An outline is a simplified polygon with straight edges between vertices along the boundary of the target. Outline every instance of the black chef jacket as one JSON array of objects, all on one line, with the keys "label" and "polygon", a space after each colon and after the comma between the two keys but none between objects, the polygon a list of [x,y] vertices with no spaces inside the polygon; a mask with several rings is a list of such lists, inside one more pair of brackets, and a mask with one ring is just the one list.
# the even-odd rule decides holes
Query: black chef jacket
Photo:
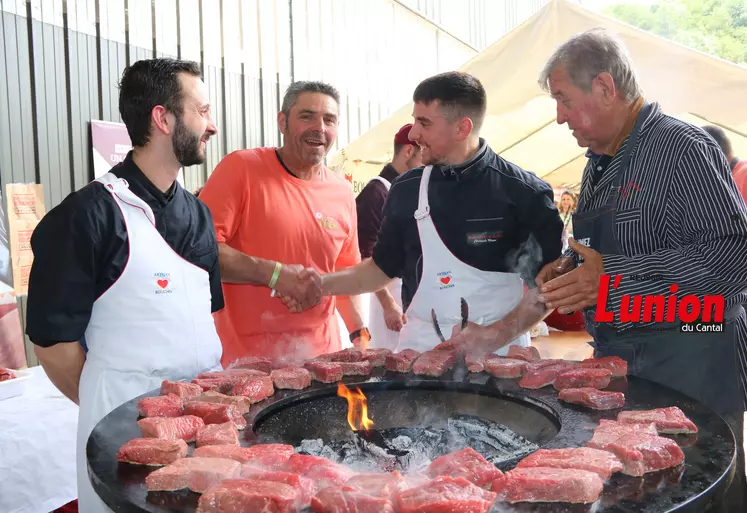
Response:
[{"label": "black chef jacket", "polygon": [[[554,201],[552,188],[538,177],[501,158],[480,138],[480,149],[472,159],[457,166],[433,166],[428,188],[430,211],[435,228],[446,246],[458,259],[471,266],[484,271],[520,273],[528,286],[535,287],[534,279],[542,267],[561,256],[563,225]],[[417,208],[419,188],[424,167],[419,167],[399,176],[391,187],[384,211],[384,218],[373,253],[373,259],[377,266],[391,278],[399,277],[403,280],[402,299],[406,309],[417,290],[422,271],[422,250],[414,213]]]},{"label": "black chef jacket", "polygon": [[[116,281],[124,270],[129,254],[126,226],[121,212],[112,195],[99,182],[93,182],[68,195],[63,202],[45,215],[32,234],[31,243],[34,256],[29,282],[26,331],[34,344],[47,347],[59,342],[77,341],[82,338],[89,322],[94,301]],[[185,259],[209,272],[213,312],[224,307],[219,268],[217,242],[211,215],[208,207],[176,182],[166,194],[155,187],[135,164],[130,155],[111,170],[117,177],[126,179],[131,191],[146,202],[152,209],[156,220],[156,228],[173,250]]]}]

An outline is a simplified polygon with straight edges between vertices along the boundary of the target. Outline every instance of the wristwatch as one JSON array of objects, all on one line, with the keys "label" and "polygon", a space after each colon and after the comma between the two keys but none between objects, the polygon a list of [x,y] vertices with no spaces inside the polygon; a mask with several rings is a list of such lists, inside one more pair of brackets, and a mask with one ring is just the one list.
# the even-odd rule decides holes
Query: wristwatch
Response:
[{"label": "wristwatch", "polygon": [[352,342],[357,339],[364,336],[369,340],[371,339],[371,336],[369,331],[368,328],[364,327],[351,333],[350,334],[350,341]]}]

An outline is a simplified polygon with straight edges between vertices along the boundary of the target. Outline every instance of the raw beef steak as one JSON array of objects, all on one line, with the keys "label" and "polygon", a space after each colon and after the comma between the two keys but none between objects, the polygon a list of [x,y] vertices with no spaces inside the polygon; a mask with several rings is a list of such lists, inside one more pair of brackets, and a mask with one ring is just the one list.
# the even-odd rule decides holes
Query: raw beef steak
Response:
[{"label": "raw beef steak", "polygon": [[246,465],[242,468],[241,475],[242,479],[254,479],[282,483],[292,486],[296,491],[300,492],[300,507],[305,508],[309,506],[312,498],[317,493],[317,487],[313,480],[304,477],[297,474],[279,471],[268,471],[254,467],[251,465]]},{"label": "raw beef steak", "polygon": [[354,362],[361,361],[363,357],[363,353],[359,350],[352,348],[348,348],[343,350],[331,353],[324,354],[317,357],[317,359],[326,361],[341,362]]},{"label": "raw beef steak", "polygon": [[599,497],[604,484],[602,479],[596,473],[578,469],[530,467],[526,468],[516,468],[508,472],[502,477],[495,480],[491,488],[497,495],[498,501],[513,503],[526,502],[595,503]]},{"label": "raw beef steak", "polygon": [[234,406],[225,404],[191,401],[186,404],[184,410],[186,415],[193,415],[202,418],[205,424],[220,424],[231,421],[235,424],[238,429],[244,429],[246,426],[246,421]]},{"label": "raw beef steak", "polygon": [[167,466],[150,473],[145,480],[146,488],[150,491],[172,491],[188,489],[197,493],[203,493],[209,488],[227,479],[237,478],[240,474],[241,464],[233,460],[227,459],[190,457],[192,458],[182,458]]},{"label": "raw beef steak", "polygon": [[602,389],[609,385],[612,375],[612,371],[608,369],[586,368],[579,369],[575,368],[558,375],[553,383],[554,389],[559,390],[567,388],[589,388]]},{"label": "raw beef steak", "polygon": [[559,391],[558,395],[558,399],[567,402],[582,405],[592,409],[602,410],[615,409],[623,407],[625,402],[625,395],[621,392],[600,391],[594,388],[567,388]]},{"label": "raw beef steak", "polygon": [[312,360],[305,363],[305,368],[310,372],[313,379],[320,382],[327,383],[332,383],[340,380],[344,377],[342,365],[338,362],[330,362],[319,360]]},{"label": "raw beef steak", "polygon": [[272,378],[269,376],[248,377],[242,378],[243,379],[234,385],[232,392],[232,396],[240,396],[247,397],[252,404],[259,402],[273,395],[274,389]]},{"label": "raw beef steak", "polygon": [[[256,466],[269,470],[283,470],[287,465],[290,458],[295,455],[293,446],[284,444],[258,444],[247,448],[246,451],[249,458],[249,462]],[[302,474],[293,470],[288,471]]]},{"label": "raw beef steak", "polygon": [[220,458],[233,460],[243,464],[249,463],[252,459],[252,455],[249,453],[247,448],[245,448],[233,445],[209,445],[196,448],[193,453],[193,457],[208,458]]},{"label": "raw beef steak", "polygon": [[183,401],[178,395],[173,394],[150,397],[145,397],[139,400],[137,406],[138,413],[142,417],[177,417],[182,416],[184,409]]},{"label": "raw beef steak", "polygon": [[368,474],[358,474],[353,476],[346,482],[344,486],[353,488],[370,496],[389,499],[396,493],[403,479],[402,475],[398,470],[390,473]]},{"label": "raw beef steak", "polygon": [[386,357],[393,353],[389,349],[382,348],[370,349],[366,350],[363,354],[363,361],[370,361],[373,368],[384,367],[386,363]]},{"label": "raw beef steak", "polygon": [[11,380],[12,379],[16,379],[16,376],[14,372],[9,369],[5,368],[0,368],[0,382],[5,381]]},{"label": "raw beef steak", "polygon": [[398,513],[487,513],[495,500],[497,494],[485,490],[462,478],[439,477],[423,485],[395,494],[393,502]]},{"label": "raw beef steak", "polygon": [[558,375],[573,368],[573,365],[565,362],[560,362],[544,366],[535,371],[530,370],[531,363],[528,363],[524,375],[519,383],[519,387],[530,389],[538,389],[553,384]]},{"label": "raw beef steak", "polygon": [[363,360],[358,362],[339,362],[342,368],[344,376],[368,376],[372,371],[372,362]]},{"label": "raw beef steak", "polygon": [[194,397],[202,393],[202,388],[197,384],[185,382],[172,382],[164,379],[161,386],[160,395],[174,394],[182,398]]},{"label": "raw beef steak", "polygon": [[599,423],[599,426],[594,430],[592,438],[585,446],[603,450],[607,450],[608,445],[629,434],[651,434],[656,435],[657,431],[654,423],[644,424],[626,424],[614,421],[602,419]]},{"label": "raw beef steak", "polygon": [[633,476],[642,476],[646,473],[677,466],[684,462],[684,454],[679,446],[674,440],[656,435],[639,433],[637,434],[629,434],[621,437],[606,446],[606,450],[615,454],[623,464],[623,473]]},{"label": "raw beef steak", "polygon": [[569,365],[569,363],[564,360],[556,359],[542,359],[534,361],[527,362],[527,367],[526,369],[527,373],[532,373],[540,370],[547,367],[554,366],[561,364]]},{"label": "raw beef steak", "polygon": [[135,464],[158,466],[163,465],[167,465],[179,459],[187,456],[188,447],[185,441],[180,439],[174,440],[167,440],[155,438],[137,438],[129,441],[120,448],[117,454],[117,461]]},{"label": "raw beef steak", "polygon": [[455,362],[455,357],[453,352],[449,351],[439,351],[433,350],[424,352],[413,364],[413,373],[416,375],[422,375],[435,377],[439,377],[452,368]]},{"label": "raw beef steak", "polygon": [[254,479],[229,479],[213,486],[202,495],[198,503],[197,513],[248,513],[252,512],[273,513],[298,513],[300,509],[300,492],[292,486],[284,483]]},{"label": "raw beef steak", "polygon": [[470,447],[442,456],[434,460],[428,467],[427,474],[433,478],[440,476],[457,477],[462,477],[480,487],[485,487],[502,475],[502,472],[473,449]]},{"label": "raw beef steak", "polygon": [[612,377],[623,377],[627,375],[627,371],[628,365],[626,360],[616,356],[608,356],[606,357],[586,359],[576,365],[577,367],[586,368],[600,368],[612,370]]},{"label": "raw beef steak", "polygon": [[541,359],[539,352],[535,346],[524,347],[515,345],[512,345],[508,347],[507,357],[520,360],[523,360],[527,362],[538,361]]},{"label": "raw beef steak", "polygon": [[270,359],[262,357],[249,356],[237,359],[234,363],[229,366],[230,369],[251,369],[260,371],[268,375],[273,369],[273,365]]},{"label": "raw beef steak", "polygon": [[673,434],[689,434],[698,432],[697,426],[691,421],[686,416],[682,410],[677,407],[669,407],[643,411],[623,411],[618,413],[617,420],[625,424],[648,423],[653,422],[656,426],[658,433]]},{"label": "raw beef steak", "polygon": [[273,370],[270,376],[271,376],[275,389],[286,389],[301,390],[311,385],[311,374],[307,369],[299,367],[287,367],[281,369]]},{"label": "raw beef steak", "polygon": [[215,391],[226,394],[226,393],[230,392],[234,384],[234,380],[225,378],[217,379],[196,379],[198,378],[192,380],[192,383],[197,385],[201,387],[202,391]]},{"label": "raw beef steak", "polygon": [[386,356],[386,365],[385,363],[386,370],[395,372],[404,373],[410,372],[413,363],[420,355],[420,353],[414,350],[406,349],[398,353],[394,353]]},{"label": "raw beef steak", "polygon": [[349,469],[332,461],[325,458],[310,455],[292,454],[287,460],[282,470],[293,473],[297,473],[313,480],[320,490],[328,486],[341,485],[351,478],[353,474]]},{"label": "raw beef steak", "polygon": [[311,503],[311,509],[312,513],[395,513],[392,504],[388,499],[372,496],[364,493],[353,487],[345,485],[346,486],[332,486],[323,489],[314,496]]},{"label": "raw beef steak", "polygon": [[241,415],[248,413],[251,404],[249,398],[242,396],[230,396],[214,391],[206,391],[208,392],[203,392],[199,395],[189,399],[188,401],[207,402],[234,405]]},{"label": "raw beef steak", "polygon": [[484,371],[484,364],[486,357],[482,356],[478,357],[475,357],[467,355],[465,358],[465,363],[467,368],[469,372],[473,372],[476,373]]},{"label": "raw beef steak", "polygon": [[171,440],[181,439],[190,442],[194,440],[199,429],[204,426],[204,422],[202,418],[190,415],[185,415],[180,417],[171,418],[155,417],[145,418],[138,421],[143,437]]},{"label": "raw beef steak", "polygon": [[527,365],[526,361],[510,358],[506,358],[498,356],[490,356],[485,358],[483,365],[486,371],[491,375],[498,378],[512,379],[521,377],[525,370]]},{"label": "raw beef steak", "polygon": [[239,445],[239,434],[234,422],[226,422],[221,424],[208,424],[199,430],[196,437],[196,443],[197,447],[213,445]]},{"label": "raw beef steak", "polygon": [[244,377],[266,376],[268,374],[258,370],[248,369],[226,369],[228,370],[200,373],[197,377],[198,379],[217,380],[227,380],[235,383]]},{"label": "raw beef steak", "polygon": [[613,454],[607,451],[585,447],[580,448],[549,449],[539,449],[519,462],[515,468],[542,467],[551,468],[578,469],[596,473],[603,481],[609,479],[612,473],[621,471],[623,466],[619,459]]}]

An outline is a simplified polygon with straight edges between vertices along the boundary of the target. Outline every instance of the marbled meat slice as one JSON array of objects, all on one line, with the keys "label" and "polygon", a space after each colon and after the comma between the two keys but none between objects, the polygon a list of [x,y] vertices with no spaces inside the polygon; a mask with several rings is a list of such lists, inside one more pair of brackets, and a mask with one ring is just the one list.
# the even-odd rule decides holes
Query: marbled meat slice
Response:
[{"label": "marbled meat slice", "polygon": [[331,353],[324,354],[317,357],[317,359],[326,361],[341,362],[354,362],[361,361],[363,357],[363,353],[360,350],[352,348],[348,348],[343,350]]},{"label": "marbled meat slice", "polygon": [[[246,448],[246,453],[249,459],[248,462],[258,467],[268,470],[285,470],[291,457],[296,456],[293,446],[284,444],[258,444]],[[302,473],[294,470],[288,470],[289,472]]]},{"label": "marbled meat slice", "polygon": [[566,402],[582,405],[592,409],[601,410],[615,409],[623,407],[625,402],[625,395],[621,392],[604,391],[593,388],[567,388],[559,391],[558,395],[558,399]]},{"label": "marbled meat slice", "polygon": [[241,447],[233,445],[209,445],[207,446],[197,447],[193,453],[193,457],[210,458],[221,458],[233,460],[243,464],[249,463],[252,459],[252,455],[248,452],[248,448]]},{"label": "marbled meat slice", "polygon": [[597,501],[603,489],[604,482],[597,473],[578,469],[531,467],[516,468],[508,472],[502,477],[494,481],[491,489],[497,494],[497,500],[501,502],[517,503],[524,502],[593,503]]},{"label": "marbled meat slice", "polygon": [[203,419],[197,416],[189,415],[171,418],[157,417],[144,418],[138,421],[138,425],[141,430],[143,437],[170,440],[182,439],[188,442],[194,441],[198,430],[205,425]]},{"label": "marbled meat slice", "polygon": [[201,394],[187,400],[189,401],[207,402],[234,405],[241,415],[248,413],[251,403],[248,397],[242,396],[230,396],[214,391],[201,392]]},{"label": "marbled meat slice", "polygon": [[454,478],[441,476],[421,486],[412,488],[394,495],[395,509],[400,513],[487,513],[496,499],[496,494],[485,490],[475,485],[464,478]]},{"label": "marbled meat slice", "polygon": [[300,491],[288,484],[257,479],[229,479],[209,488],[199,499],[197,513],[248,513],[252,512],[275,513],[298,513],[300,509]]},{"label": "marbled meat slice", "polygon": [[343,486],[353,488],[370,496],[389,499],[397,492],[403,480],[403,476],[400,472],[396,470],[392,472],[372,474],[357,474],[350,478]]},{"label": "marbled meat slice", "polygon": [[200,373],[197,377],[199,379],[207,379],[228,380],[234,383],[238,381],[243,377],[265,376],[269,374],[259,370],[251,369],[225,369],[227,370]]},{"label": "marbled meat slice", "polygon": [[234,380],[226,378],[214,379],[199,379],[197,378],[192,380],[192,383],[201,387],[202,391],[215,391],[226,394],[229,393],[234,385]]},{"label": "marbled meat slice", "polygon": [[394,353],[386,356],[386,365],[385,363],[386,370],[401,373],[409,373],[412,367],[413,362],[420,356],[420,353],[414,350],[406,349],[398,353]]},{"label": "marbled meat slice", "polygon": [[589,388],[602,389],[609,385],[612,375],[612,371],[608,369],[588,368],[573,368],[558,375],[553,383],[553,387],[557,390],[561,390],[567,388]]},{"label": "marbled meat slice", "polygon": [[338,362],[331,362],[320,360],[310,360],[305,363],[304,366],[311,374],[312,378],[317,381],[324,383],[333,383],[342,379],[344,375],[342,365]]},{"label": "marbled meat slice", "polygon": [[333,486],[327,487],[318,492],[313,498],[311,502],[311,509],[312,513],[395,513],[392,504],[388,499],[369,495],[351,486],[343,485],[345,486]]},{"label": "marbled meat slice", "polygon": [[573,364],[565,362],[561,362],[550,365],[544,366],[534,371],[528,370],[532,364],[528,363],[524,375],[519,383],[519,387],[530,389],[538,389],[553,384],[558,375],[573,368]]},{"label": "marbled meat slice", "polygon": [[234,422],[229,421],[221,424],[208,424],[199,430],[196,437],[196,443],[197,447],[213,445],[239,445],[239,434]]},{"label": "marbled meat slice", "polygon": [[229,369],[251,369],[261,371],[266,374],[269,375],[273,368],[272,360],[264,357],[248,356],[246,357],[242,357],[233,362],[229,367]]},{"label": "marbled meat slice", "polygon": [[678,444],[672,439],[650,434],[635,433],[626,435],[607,445],[605,449],[617,455],[623,465],[623,473],[633,476],[642,476],[647,473],[677,466],[684,462],[684,454]]},{"label": "marbled meat slice", "polygon": [[456,360],[454,353],[451,351],[441,351],[434,350],[427,351],[420,355],[413,365],[413,373],[416,375],[422,375],[435,377],[439,377],[452,368]]},{"label": "marbled meat slice", "polygon": [[541,359],[527,363],[526,373],[535,372],[546,367],[555,366],[561,364],[568,364],[569,362],[559,359]]},{"label": "marbled meat slice", "polygon": [[269,376],[245,377],[243,378],[233,386],[232,395],[247,397],[252,404],[259,402],[273,395],[274,389],[272,378]]},{"label": "marbled meat slice", "polygon": [[367,376],[371,374],[373,368],[371,362],[362,360],[358,362],[339,362],[342,368],[344,376]]},{"label": "marbled meat slice", "polygon": [[151,397],[145,397],[139,400],[137,404],[137,408],[138,412],[141,417],[178,417],[183,415],[184,411],[184,405],[181,397],[175,394],[162,395]]},{"label": "marbled meat slice", "polygon": [[673,434],[690,434],[698,432],[698,428],[684,413],[680,408],[673,406],[674,407],[661,408],[642,411],[623,411],[618,413],[617,420],[625,424],[648,423],[653,422],[656,426],[658,433]]},{"label": "marbled meat slice", "polygon": [[484,364],[486,357],[484,356],[474,357],[476,356],[465,355],[465,363],[468,371],[476,373],[484,371]]},{"label": "marbled meat slice", "polygon": [[272,379],[275,389],[284,389],[301,390],[310,386],[312,378],[310,373],[307,369],[300,367],[285,367],[287,368],[277,369],[272,371],[270,376]]},{"label": "marbled meat slice", "polygon": [[383,348],[376,348],[374,349],[368,349],[363,353],[362,360],[371,362],[372,368],[384,367],[386,363],[386,358],[389,354],[393,354],[391,350]]},{"label": "marbled meat slice", "polygon": [[579,448],[549,449],[540,449],[523,459],[517,464],[516,468],[540,467],[551,468],[578,469],[596,473],[603,480],[608,480],[612,473],[621,471],[623,466],[619,459],[611,452],[587,447]]},{"label": "marbled meat slice", "polygon": [[521,360],[523,360],[527,362],[538,361],[541,359],[539,352],[535,346],[524,347],[515,345],[510,345],[506,357]]},{"label": "marbled meat slice", "polygon": [[325,458],[310,455],[292,454],[280,470],[299,474],[305,477],[312,479],[320,490],[328,486],[338,486],[343,484],[352,477],[354,473],[346,467]]},{"label": "marbled meat slice", "polygon": [[616,356],[606,356],[606,357],[586,359],[576,365],[577,367],[584,368],[602,368],[612,370],[612,377],[623,377],[627,375],[628,364],[626,360]]},{"label": "marbled meat slice", "polygon": [[651,434],[656,435],[657,431],[654,423],[642,424],[626,424],[611,420],[601,419],[597,428],[594,431],[591,440],[585,444],[589,447],[603,450],[607,450],[608,445],[629,434]]},{"label": "marbled meat slice", "polygon": [[521,377],[525,371],[527,364],[525,361],[511,358],[506,358],[498,356],[488,356],[485,359],[483,364],[486,372],[493,376],[498,378],[511,379]]},{"label": "marbled meat slice", "polygon": [[226,404],[191,401],[185,405],[184,409],[185,415],[193,415],[202,418],[205,424],[220,424],[231,421],[235,424],[238,429],[245,429],[247,422],[235,406]]},{"label": "marbled meat slice", "polygon": [[305,508],[309,506],[312,498],[317,492],[317,487],[314,481],[298,474],[279,471],[269,471],[249,465],[243,465],[241,472],[241,479],[256,479],[287,484],[291,486],[298,491],[300,491],[300,507]]},{"label": "marbled meat slice", "polygon": [[160,395],[174,394],[182,398],[187,398],[197,396],[203,392],[202,387],[196,384],[181,381],[177,382],[173,382],[166,380],[161,383]]},{"label": "marbled meat slice", "polygon": [[173,491],[188,489],[197,493],[203,493],[209,488],[225,480],[240,477],[241,464],[233,460],[227,459],[190,457],[179,459],[167,466],[152,472],[145,479],[146,488],[150,491]]},{"label": "marbled meat slice", "polygon": [[481,487],[485,487],[502,475],[502,472],[493,464],[488,461],[480,454],[470,447],[447,454],[436,459],[430,464],[427,470],[427,474],[433,478],[440,476],[458,477],[462,477],[475,484]]},{"label": "marbled meat slice", "polygon": [[156,466],[167,465],[179,459],[187,456],[188,447],[185,441],[180,439],[174,440],[168,440],[156,438],[137,438],[129,441],[122,446],[117,453],[117,461],[121,462],[144,465]]}]

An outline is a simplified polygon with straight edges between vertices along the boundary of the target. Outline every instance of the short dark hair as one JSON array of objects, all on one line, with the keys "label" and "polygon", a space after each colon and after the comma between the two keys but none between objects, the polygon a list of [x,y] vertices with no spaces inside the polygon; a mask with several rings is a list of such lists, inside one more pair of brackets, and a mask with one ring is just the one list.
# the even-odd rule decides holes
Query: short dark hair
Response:
[{"label": "short dark hair", "polygon": [[281,110],[287,116],[292,107],[296,102],[300,94],[305,93],[322,93],[334,99],[339,107],[340,101],[340,95],[337,89],[331,85],[318,81],[298,81],[292,83],[287,89],[284,95]]},{"label": "short dark hair", "polygon": [[394,146],[394,155],[398,155],[406,146],[414,146],[414,147],[417,152],[420,148],[418,144],[413,143],[412,145],[406,144],[401,144],[395,143]]},{"label": "short dark hair", "polygon": [[422,81],[416,88],[413,94],[413,103],[423,103],[427,105],[434,101],[438,100],[443,108],[450,111],[454,117],[470,117],[477,132],[480,128],[484,120],[487,106],[487,99],[485,90],[480,81],[475,77],[463,72],[454,71],[438,74]]},{"label": "short dark hair", "polygon": [[150,121],[153,108],[159,105],[163,106],[166,110],[178,116],[182,114],[182,92],[179,77],[179,73],[186,73],[203,79],[200,66],[197,62],[165,58],[140,60],[125,68],[118,86],[120,91],[119,100],[119,107],[120,115],[126,126],[133,146],[138,147],[144,146],[148,143],[150,135]]},{"label": "short dark hair", "polygon": [[727,137],[724,131],[720,127],[712,125],[707,125],[702,128],[717,142],[725,156],[729,156],[732,152],[732,148],[730,140]]}]

